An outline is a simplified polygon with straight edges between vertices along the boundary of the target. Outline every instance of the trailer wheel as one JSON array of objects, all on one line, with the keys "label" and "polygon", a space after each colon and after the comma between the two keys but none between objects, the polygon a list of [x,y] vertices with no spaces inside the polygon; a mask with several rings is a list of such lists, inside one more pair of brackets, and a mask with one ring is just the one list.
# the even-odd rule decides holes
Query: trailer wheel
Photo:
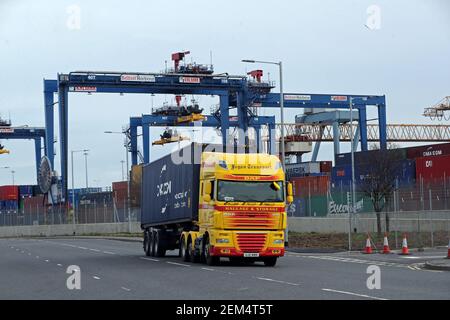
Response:
[{"label": "trailer wheel", "polygon": [[209,238],[208,236],[205,240],[205,244],[204,248],[205,252],[204,254],[205,256],[206,264],[210,266],[218,265],[220,262],[220,257],[210,255],[210,243]]},{"label": "trailer wheel", "polygon": [[153,231],[149,231],[148,249],[149,255],[149,256],[153,256],[155,255],[154,246],[154,242],[155,236]]},{"label": "trailer wheel", "polygon": [[144,233],[144,238],[143,245],[146,257],[151,255],[150,244],[149,237],[149,233],[147,229]]},{"label": "trailer wheel", "polygon": [[166,252],[164,240],[162,235],[162,231],[158,230],[155,233],[154,248],[155,256],[158,257],[164,257]]},{"label": "trailer wheel", "polygon": [[271,257],[269,258],[265,258],[263,261],[265,265],[266,266],[270,267],[274,267],[275,266],[277,261],[277,257]]}]

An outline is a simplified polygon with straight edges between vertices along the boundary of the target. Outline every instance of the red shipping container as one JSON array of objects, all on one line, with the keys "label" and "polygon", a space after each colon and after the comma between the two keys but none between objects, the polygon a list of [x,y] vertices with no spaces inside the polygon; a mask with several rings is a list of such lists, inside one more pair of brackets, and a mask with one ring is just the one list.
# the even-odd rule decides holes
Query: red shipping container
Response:
[{"label": "red shipping container", "polygon": [[450,143],[442,143],[444,144],[440,144],[421,146],[407,148],[407,158],[410,159],[415,159],[421,157],[430,157],[435,156],[450,155]]},{"label": "red shipping container", "polygon": [[450,176],[450,155],[445,155],[441,156],[437,156],[421,157],[416,159],[416,181],[419,182],[422,178],[424,182],[437,182],[442,178]]},{"label": "red shipping container", "polygon": [[0,186],[0,200],[18,200],[19,198],[19,191],[18,186],[12,186],[9,185],[5,186]]},{"label": "red shipping container", "polygon": [[121,181],[117,182],[112,182],[113,195],[117,208],[122,208],[125,206],[128,199],[128,182],[126,181]]},{"label": "red shipping container", "polygon": [[39,212],[40,213],[44,213],[45,211],[45,206],[48,204],[44,202],[44,197],[45,196],[41,195],[39,196],[31,197],[23,199],[23,204],[24,212],[27,214],[31,214]]},{"label": "red shipping container", "polygon": [[320,164],[320,172],[325,173],[331,173],[332,167],[332,161],[321,161]]},{"label": "red shipping container", "polygon": [[310,195],[312,196],[319,195],[326,195],[329,188],[330,176],[306,176],[304,177],[296,177],[291,179],[293,186],[294,192],[294,196],[299,197],[306,197]]}]

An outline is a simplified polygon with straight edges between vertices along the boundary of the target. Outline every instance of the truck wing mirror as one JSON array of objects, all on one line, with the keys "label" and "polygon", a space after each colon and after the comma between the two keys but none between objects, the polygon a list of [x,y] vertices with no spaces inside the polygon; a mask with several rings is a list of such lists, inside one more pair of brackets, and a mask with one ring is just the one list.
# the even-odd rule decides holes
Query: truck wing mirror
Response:
[{"label": "truck wing mirror", "polygon": [[293,188],[292,183],[288,182],[287,185],[287,195],[292,197],[293,195]]}]

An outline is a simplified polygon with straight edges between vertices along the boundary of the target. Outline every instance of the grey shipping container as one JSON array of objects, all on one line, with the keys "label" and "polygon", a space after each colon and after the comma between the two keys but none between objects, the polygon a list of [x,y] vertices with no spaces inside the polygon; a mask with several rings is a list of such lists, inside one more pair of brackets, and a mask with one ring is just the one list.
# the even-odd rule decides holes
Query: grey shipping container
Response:
[{"label": "grey shipping container", "polygon": [[[207,148],[206,151],[222,151],[220,145],[203,145],[194,143],[162,158],[143,166],[142,171],[141,202],[141,224],[142,228],[184,223],[188,223],[198,219],[199,188],[200,168],[200,160],[201,152]],[[176,159],[183,159],[182,163],[175,163],[172,158],[172,154],[176,154]]]}]

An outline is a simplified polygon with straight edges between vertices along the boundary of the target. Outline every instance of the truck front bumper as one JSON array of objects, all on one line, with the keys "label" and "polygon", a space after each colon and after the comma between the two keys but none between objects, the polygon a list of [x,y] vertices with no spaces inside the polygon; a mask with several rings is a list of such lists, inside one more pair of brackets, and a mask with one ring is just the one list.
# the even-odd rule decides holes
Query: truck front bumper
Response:
[{"label": "truck front bumper", "polygon": [[285,251],[285,247],[278,247],[268,248],[255,254],[254,252],[250,253],[244,252],[232,247],[211,246],[210,252],[211,256],[226,257],[247,257],[251,258],[266,257],[279,257],[284,256]]}]

